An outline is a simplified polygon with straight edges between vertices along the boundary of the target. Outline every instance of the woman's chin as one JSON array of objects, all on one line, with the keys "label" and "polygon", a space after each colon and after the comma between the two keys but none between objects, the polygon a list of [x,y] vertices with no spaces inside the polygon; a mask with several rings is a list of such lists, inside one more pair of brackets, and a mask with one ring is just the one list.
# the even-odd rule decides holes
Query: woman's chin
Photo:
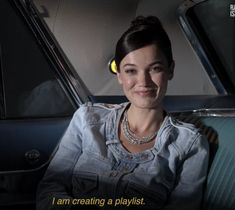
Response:
[{"label": "woman's chin", "polygon": [[138,99],[130,100],[131,104],[139,108],[148,109],[152,109],[152,108],[156,109],[157,107],[161,106],[162,103],[160,102],[162,101],[155,98],[150,98],[146,97],[142,99]]}]

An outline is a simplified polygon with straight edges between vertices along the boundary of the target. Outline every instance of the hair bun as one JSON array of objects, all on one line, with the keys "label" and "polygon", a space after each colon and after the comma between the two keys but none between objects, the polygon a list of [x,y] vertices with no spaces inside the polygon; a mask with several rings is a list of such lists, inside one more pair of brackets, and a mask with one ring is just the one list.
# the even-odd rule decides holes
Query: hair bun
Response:
[{"label": "hair bun", "polygon": [[148,17],[141,16],[137,16],[131,23],[131,27],[138,27],[145,26],[160,27],[158,26],[162,27],[162,25],[159,19],[155,16],[146,16]]}]

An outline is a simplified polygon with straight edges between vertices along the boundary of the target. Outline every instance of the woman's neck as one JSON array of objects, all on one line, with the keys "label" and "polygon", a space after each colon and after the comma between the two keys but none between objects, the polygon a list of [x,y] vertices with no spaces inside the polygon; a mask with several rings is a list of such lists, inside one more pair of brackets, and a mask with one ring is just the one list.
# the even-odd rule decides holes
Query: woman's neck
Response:
[{"label": "woman's neck", "polygon": [[138,135],[143,136],[147,134],[147,135],[158,130],[160,130],[159,129],[164,118],[164,112],[162,107],[160,106],[155,109],[140,108],[133,105],[130,105],[130,106],[127,112],[127,116],[129,124],[131,130]]}]

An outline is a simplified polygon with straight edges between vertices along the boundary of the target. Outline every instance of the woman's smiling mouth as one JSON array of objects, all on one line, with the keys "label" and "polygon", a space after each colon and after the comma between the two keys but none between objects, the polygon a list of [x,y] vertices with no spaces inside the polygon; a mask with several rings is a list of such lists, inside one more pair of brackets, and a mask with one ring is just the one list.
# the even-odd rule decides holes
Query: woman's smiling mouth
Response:
[{"label": "woman's smiling mouth", "polygon": [[156,90],[154,89],[149,89],[147,90],[142,90],[134,91],[134,93],[140,96],[144,97],[149,96],[153,96],[155,94]]}]

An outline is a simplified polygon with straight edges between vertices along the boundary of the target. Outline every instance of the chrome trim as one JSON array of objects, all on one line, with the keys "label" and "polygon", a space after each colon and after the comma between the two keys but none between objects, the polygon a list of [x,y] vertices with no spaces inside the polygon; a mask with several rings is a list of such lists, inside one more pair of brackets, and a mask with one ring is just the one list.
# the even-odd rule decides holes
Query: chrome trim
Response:
[{"label": "chrome trim", "polygon": [[216,72],[213,67],[206,54],[198,38],[191,27],[189,22],[186,17],[186,14],[187,10],[196,5],[200,3],[202,3],[207,0],[193,0],[195,1],[190,0],[186,0],[178,7],[177,11],[177,15],[179,23],[186,37],[195,51],[208,75],[219,94],[228,95],[227,91],[224,87]]},{"label": "chrome trim", "polygon": [[31,29],[35,37],[40,45],[44,51],[46,55],[53,65],[57,65],[55,67],[56,72],[61,80],[63,84],[66,88],[66,92],[70,94],[74,100],[77,106],[85,102],[90,101],[89,97],[90,93],[72,65],[66,56],[45,22],[40,16],[38,11],[32,0],[13,0],[17,8],[23,16],[26,21]]},{"label": "chrome trim", "polygon": [[6,175],[13,174],[28,173],[36,172],[44,168],[45,167],[47,167],[50,162],[52,158],[52,156],[50,156],[49,160],[44,163],[38,167],[37,168],[29,169],[22,169],[12,170],[4,171],[0,171],[0,175]]},{"label": "chrome trim", "polygon": [[235,108],[224,108],[220,109],[201,109],[193,110],[189,110],[178,112],[172,112],[175,114],[186,115],[190,115],[190,114],[194,116],[203,117],[235,117]]}]

